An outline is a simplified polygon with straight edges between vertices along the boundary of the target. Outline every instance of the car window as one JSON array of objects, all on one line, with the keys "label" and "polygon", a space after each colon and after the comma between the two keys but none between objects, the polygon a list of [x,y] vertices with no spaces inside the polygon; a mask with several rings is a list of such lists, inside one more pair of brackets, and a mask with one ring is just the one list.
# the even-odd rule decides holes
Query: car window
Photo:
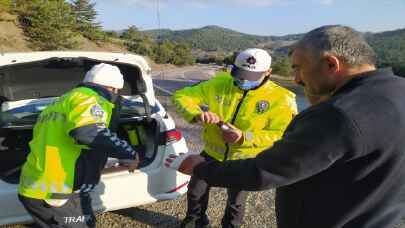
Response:
[{"label": "car window", "polygon": [[[144,104],[141,97],[139,96],[123,96],[123,98],[121,104],[122,105],[121,110],[121,115],[128,116],[126,115],[131,115],[142,116],[146,115]],[[159,106],[155,104],[154,106],[150,106],[151,110],[151,113],[156,113],[160,111],[160,110]]]}]

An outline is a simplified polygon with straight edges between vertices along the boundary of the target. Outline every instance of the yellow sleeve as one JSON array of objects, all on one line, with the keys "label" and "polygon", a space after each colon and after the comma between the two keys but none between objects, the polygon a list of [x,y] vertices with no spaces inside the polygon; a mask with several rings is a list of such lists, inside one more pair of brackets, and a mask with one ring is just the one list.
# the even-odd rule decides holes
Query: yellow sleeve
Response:
[{"label": "yellow sleeve", "polygon": [[297,108],[295,97],[294,93],[290,93],[279,100],[276,104],[271,110],[270,117],[268,122],[266,126],[262,130],[258,130],[251,132],[243,132],[244,140],[241,146],[256,147],[271,147],[275,141],[279,140],[283,135],[285,130],[291,121],[298,113]]},{"label": "yellow sleeve", "polygon": [[208,103],[207,98],[209,92],[209,88],[213,81],[209,80],[195,85],[178,90],[173,94],[172,100],[176,107],[176,111],[181,114],[186,121],[191,122],[193,121],[194,117],[202,113],[201,106]]}]

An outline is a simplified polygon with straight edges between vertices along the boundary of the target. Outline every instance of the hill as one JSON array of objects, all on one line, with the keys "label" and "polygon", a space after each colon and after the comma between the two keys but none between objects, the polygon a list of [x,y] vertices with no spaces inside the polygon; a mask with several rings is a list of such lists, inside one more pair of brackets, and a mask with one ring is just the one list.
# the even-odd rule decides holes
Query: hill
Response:
[{"label": "hill", "polygon": [[396,30],[378,33],[372,34],[367,34],[367,38],[369,43],[376,51],[379,58],[379,65],[383,66],[396,65],[400,64],[405,65],[405,29]]},{"label": "hill", "polygon": [[217,26],[206,26],[201,28],[195,29],[180,30],[176,31],[166,29],[160,30],[148,30],[143,33],[157,40],[160,34],[160,40],[168,40],[178,42],[185,42],[189,44],[193,49],[201,49],[207,51],[231,51],[243,49],[250,47],[257,46],[263,43],[270,42],[272,37],[265,36],[261,36],[253,35],[242,33],[229,29],[224,28]]},{"label": "hill", "polygon": [[194,49],[200,49],[206,51],[232,51],[244,49],[251,47],[259,47],[267,49],[275,49],[289,45],[303,36],[303,34],[291,34],[283,36],[262,36],[243,33],[218,26],[211,25],[200,28],[181,30],[172,30],[168,29],[154,30],[146,30],[142,32],[154,39],[158,39],[159,35],[161,40],[167,40],[179,42],[186,42]]},{"label": "hill", "polygon": [[[203,52],[209,53],[216,52],[231,52],[236,51],[250,47],[259,47],[269,50],[276,59],[286,55],[288,51],[288,46],[300,39],[304,34],[291,34],[283,36],[260,36],[247,34],[224,28],[217,26],[207,26],[200,28],[174,31],[168,29],[143,31],[143,33],[157,40],[160,35],[160,40],[167,40],[179,42],[186,42],[195,50],[200,50],[199,52],[193,51],[199,55]],[[378,67],[384,67],[389,66],[393,67],[396,72],[405,76],[405,29],[398,30],[376,33],[365,33],[366,38],[370,44],[376,51],[378,58]]]},{"label": "hill", "polygon": [[[31,46],[21,27],[18,22],[16,15],[10,14],[6,12],[0,12],[0,52],[25,52],[35,50]],[[76,50],[95,51],[102,51],[123,52],[127,52],[127,51],[123,44],[119,42],[106,42],[96,43],[80,35],[76,38],[79,44]]]},{"label": "hill", "polygon": [[[205,27],[193,29],[179,30],[174,31],[169,29],[153,30],[147,30],[142,32],[154,39],[158,39],[159,35],[161,40],[166,40],[182,42],[187,42],[193,49],[201,49],[205,51],[233,51],[251,47],[263,47],[267,49],[275,49],[287,46],[295,42],[301,38],[304,34],[292,34],[281,36],[262,36],[247,34],[236,31],[218,26],[205,26]],[[366,38],[379,54],[390,52],[395,50],[399,52],[403,51],[405,40],[405,29],[401,29],[397,30],[378,33],[366,33]],[[400,56],[395,55],[393,60],[397,61],[398,58],[405,59]]]},{"label": "hill", "polygon": [[27,46],[29,45],[24,36],[22,29],[18,27],[16,23],[17,17],[14,15],[12,15],[1,11],[0,16],[0,52],[19,52],[28,51],[32,50]]}]

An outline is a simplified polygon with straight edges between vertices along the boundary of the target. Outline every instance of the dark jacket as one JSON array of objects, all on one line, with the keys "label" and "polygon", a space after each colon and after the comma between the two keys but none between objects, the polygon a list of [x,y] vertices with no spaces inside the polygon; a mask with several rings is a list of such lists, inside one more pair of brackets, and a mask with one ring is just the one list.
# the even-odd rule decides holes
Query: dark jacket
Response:
[{"label": "dark jacket", "polygon": [[223,162],[206,162],[197,166],[194,172],[196,176],[205,180],[212,186],[239,188],[245,190],[262,190],[277,187],[276,209],[279,228],[379,228],[392,227],[405,213],[405,80],[394,75],[389,70],[378,70],[357,76],[340,89],[328,100],[302,112],[291,122],[282,139],[253,159]]}]

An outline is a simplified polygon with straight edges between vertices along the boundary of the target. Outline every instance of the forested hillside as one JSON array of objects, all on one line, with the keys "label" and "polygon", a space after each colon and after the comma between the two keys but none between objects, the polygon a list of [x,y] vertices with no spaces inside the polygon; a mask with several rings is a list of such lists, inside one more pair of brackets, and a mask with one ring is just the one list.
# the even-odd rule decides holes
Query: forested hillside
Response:
[{"label": "forested hillside", "polygon": [[231,51],[243,49],[250,47],[254,47],[266,42],[271,41],[271,37],[250,35],[238,32],[228,29],[217,26],[208,26],[201,28],[197,29],[181,30],[177,31],[167,30],[158,31],[160,30],[153,30],[145,31],[145,34],[155,39],[169,40],[173,41],[189,43],[192,48],[200,49],[208,51]]},{"label": "forested hillside", "polygon": [[[203,55],[202,57],[208,58],[207,62],[220,62],[224,61],[233,62],[229,57],[234,52],[250,47],[260,47],[269,51],[275,59],[275,64],[280,64],[275,67],[277,70],[282,69],[280,73],[286,73],[290,72],[288,60],[286,56],[288,52],[288,46],[295,42],[303,36],[303,34],[294,34],[282,36],[258,36],[246,34],[217,26],[208,26],[198,29],[193,29],[174,31],[165,29],[160,31],[154,30],[144,31],[143,33],[154,39],[159,39],[183,42],[196,49],[211,53],[211,55]],[[378,33],[366,33],[365,35],[370,44],[375,50],[377,54],[379,67],[392,67],[396,73],[405,77],[405,29]],[[202,53],[197,51],[194,53]]]},{"label": "forested hillside", "polygon": [[378,57],[378,65],[382,67],[388,66],[392,66],[395,72],[400,75],[405,77],[405,29],[397,30],[379,33],[373,34],[368,34],[368,40],[377,53]]}]

